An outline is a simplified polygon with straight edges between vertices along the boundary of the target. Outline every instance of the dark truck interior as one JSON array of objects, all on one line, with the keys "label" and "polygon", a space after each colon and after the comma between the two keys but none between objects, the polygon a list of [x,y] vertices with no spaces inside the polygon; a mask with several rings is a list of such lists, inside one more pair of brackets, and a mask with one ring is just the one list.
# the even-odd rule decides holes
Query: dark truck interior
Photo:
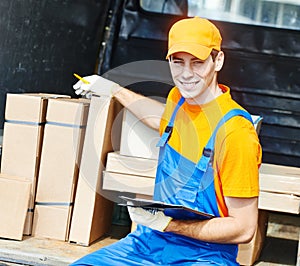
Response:
[{"label": "dark truck interior", "polygon": [[[36,1],[2,0],[0,4],[1,19],[0,28],[0,59],[2,63],[0,67],[1,82],[0,99],[0,129],[3,128],[6,93],[41,92],[67,94],[76,97],[71,86],[77,81],[72,73],[77,73],[84,76],[94,73],[100,74],[147,96],[165,97],[172,86],[172,82],[165,57],[167,49],[167,34],[170,27],[174,22],[189,15],[188,1],[172,0],[163,0],[159,9],[154,12],[144,7],[151,1],[136,0],[64,0],[56,1],[44,0]],[[235,99],[252,114],[261,115],[263,119],[260,137],[263,148],[263,162],[300,167],[300,26],[288,28],[210,19],[220,28],[223,38],[223,49],[225,53],[225,64],[219,75],[219,82],[229,86]]]}]

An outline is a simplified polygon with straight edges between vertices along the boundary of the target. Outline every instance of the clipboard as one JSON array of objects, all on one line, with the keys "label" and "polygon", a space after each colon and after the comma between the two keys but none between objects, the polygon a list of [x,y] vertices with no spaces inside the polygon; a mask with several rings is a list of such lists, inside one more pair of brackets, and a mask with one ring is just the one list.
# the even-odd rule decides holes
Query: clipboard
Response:
[{"label": "clipboard", "polygon": [[194,219],[201,220],[214,218],[215,216],[211,214],[204,212],[199,211],[185,206],[181,205],[170,204],[158,201],[144,199],[138,198],[132,198],[124,196],[120,196],[121,199],[125,201],[125,203],[119,203],[119,205],[124,206],[136,207],[140,207],[154,213],[158,211],[163,211],[165,215],[169,216],[175,219],[186,220],[190,220]]}]

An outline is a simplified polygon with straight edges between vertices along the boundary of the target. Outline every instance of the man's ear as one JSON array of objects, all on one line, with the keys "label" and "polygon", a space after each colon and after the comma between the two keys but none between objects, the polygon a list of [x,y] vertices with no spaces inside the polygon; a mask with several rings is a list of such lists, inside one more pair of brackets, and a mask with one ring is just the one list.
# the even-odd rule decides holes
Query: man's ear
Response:
[{"label": "man's ear", "polygon": [[223,51],[219,51],[219,52],[215,59],[215,71],[217,71],[217,72],[221,70],[223,66],[224,62],[224,53]]}]

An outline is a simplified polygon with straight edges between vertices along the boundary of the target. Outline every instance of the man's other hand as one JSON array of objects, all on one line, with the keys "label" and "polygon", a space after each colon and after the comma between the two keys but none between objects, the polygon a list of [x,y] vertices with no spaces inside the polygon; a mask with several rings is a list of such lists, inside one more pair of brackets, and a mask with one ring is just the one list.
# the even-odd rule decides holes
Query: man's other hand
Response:
[{"label": "man's other hand", "polygon": [[128,210],[131,220],[137,224],[140,224],[162,232],[163,232],[168,225],[172,219],[171,217],[167,216],[161,211],[152,211],[148,210],[138,207],[128,207]]}]

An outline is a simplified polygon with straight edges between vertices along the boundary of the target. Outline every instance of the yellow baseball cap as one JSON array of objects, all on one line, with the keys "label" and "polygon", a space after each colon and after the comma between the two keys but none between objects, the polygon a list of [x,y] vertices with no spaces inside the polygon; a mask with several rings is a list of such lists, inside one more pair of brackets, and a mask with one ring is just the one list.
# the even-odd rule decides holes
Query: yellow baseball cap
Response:
[{"label": "yellow baseball cap", "polygon": [[166,58],[168,59],[170,55],[171,55],[177,52],[185,52],[189,53],[202,60],[206,60],[210,54],[213,49],[220,51],[221,47],[222,38],[219,31],[216,26],[206,19],[198,17],[194,17],[180,20],[174,24],[171,28],[169,32],[168,47],[168,52]]}]

